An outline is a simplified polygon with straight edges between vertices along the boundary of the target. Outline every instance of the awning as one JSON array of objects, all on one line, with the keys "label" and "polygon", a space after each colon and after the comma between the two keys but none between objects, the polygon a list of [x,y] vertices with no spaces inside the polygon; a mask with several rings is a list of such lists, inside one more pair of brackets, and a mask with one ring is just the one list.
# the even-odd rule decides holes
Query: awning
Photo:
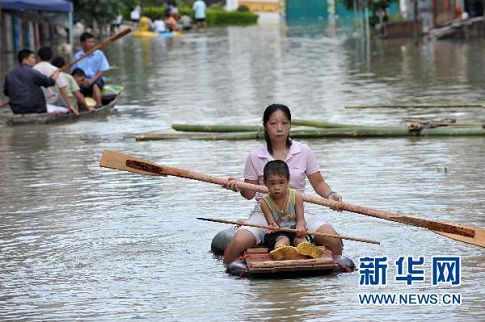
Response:
[{"label": "awning", "polygon": [[73,5],[71,2],[64,0],[0,0],[0,8],[5,9],[19,11],[34,10],[38,11],[59,12],[73,12]]}]

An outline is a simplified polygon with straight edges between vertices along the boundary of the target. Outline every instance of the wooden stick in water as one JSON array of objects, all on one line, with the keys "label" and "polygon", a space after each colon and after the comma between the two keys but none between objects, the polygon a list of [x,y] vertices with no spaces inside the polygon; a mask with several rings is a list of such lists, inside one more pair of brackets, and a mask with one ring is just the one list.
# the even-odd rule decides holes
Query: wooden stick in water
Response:
[{"label": "wooden stick in water", "polygon": [[[277,229],[273,227],[264,225],[245,223],[235,221],[231,221],[219,219],[205,218],[198,217],[197,220],[209,221],[212,222],[228,224],[232,224],[241,226],[245,226],[261,228],[278,231],[296,233],[297,229],[281,227]],[[381,242],[368,239],[359,238],[347,236],[330,234],[324,233],[314,232],[316,233],[307,232],[307,235],[321,236],[337,238],[342,239],[355,241],[380,245]]]}]

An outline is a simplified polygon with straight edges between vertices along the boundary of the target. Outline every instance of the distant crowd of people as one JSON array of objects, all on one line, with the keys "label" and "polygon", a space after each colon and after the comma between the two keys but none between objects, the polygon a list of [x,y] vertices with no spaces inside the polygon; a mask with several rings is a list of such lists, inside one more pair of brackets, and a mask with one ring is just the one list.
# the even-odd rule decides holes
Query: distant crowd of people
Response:
[{"label": "distant crowd of people", "polygon": [[[165,13],[164,18],[159,18],[152,22],[148,17],[142,15],[142,9],[138,6],[131,11],[130,17],[136,28],[141,31],[153,31],[159,33],[172,32],[182,30],[186,31],[192,29],[193,26],[191,17],[185,14],[180,16],[178,8],[174,2],[168,1],[165,6]],[[197,29],[206,27],[206,3],[202,0],[196,0],[193,5],[195,20]]]},{"label": "distant crowd of people", "polygon": [[[98,49],[89,53],[96,46],[94,34],[84,32],[80,38],[82,49],[74,55],[73,61],[83,58],[71,66],[70,73],[63,72],[63,67],[67,64],[62,57],[53,57],[53,50],[49,47],[42,47],[37,52],[37,56],[32,50],[22,49],[17,54],[18,66],[8,72],[5,78],[4,87],[4,93],[8,98],[8,103],[13,113],[17,114],[40,113],[54,113],[59,114],[72,113],[77,115],[82,110],[93,111],[102,105],[102,90],[104,86],[103,76],[110,68],[107,58],[102,51]],[[84,57],[88,52],[89,56]]]}]

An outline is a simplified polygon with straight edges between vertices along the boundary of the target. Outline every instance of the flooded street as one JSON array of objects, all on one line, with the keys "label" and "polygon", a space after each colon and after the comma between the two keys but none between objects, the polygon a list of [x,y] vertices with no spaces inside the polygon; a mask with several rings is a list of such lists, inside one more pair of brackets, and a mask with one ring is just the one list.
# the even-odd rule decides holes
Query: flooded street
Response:
[{"label": "flooded street", "polygon": [[[146,39],[127,36],[104,50],[113,68],[107,81],[125,86],[115,113],[69,124],[8,127],[2,123],[0,129],[0,320],[88,320],[93,321],[138,319],[180,321],[312,320],[316,321],[355,320],[485,320],[485,251],[447,238],[426,230],[347,212],[338,213],[322,207],[306,205],[313,212],[320,212],[343,235],[380,240],[381,246],[347,241],[343,252],[357,263],[362,256],[388,256],[389,264],[388,286],[359,287],[359,272],[319,277],[273,280],[246,280],[226,275],[221,261],[210,253],[211,238],[228,225],[196,221],[196,216],[234,220],[246,218],[255,203],[217,186],[172,177],[155,178],[101,169],[98,165],[103,149],[117,150],[158,162],[219,176],[241,176],[248,151],[260,143],[253,141],[196,141],[186,140],[135,142],[133,135],[155,130],[168,131],[173,123],[228,124],[260,124],[264,108],[273,102],[289,105],[293,118],[371,125],[399,125],[409,118],[456,118],[458,122],[484,122],[485,109],[345,109],[350,104],[483,102],[485,98],[485,48],[483,40],[426,42],[416,48],[412,40],[373,41],[370,48],[356,34],[320,27],[286,27],[271,25],[213,29],[172,39]],[[338,139],[301,140],[312,147],[326,180],[347,202],[433,220],[485,227],[485,137],[445,137],[441,138]],[[463,303],[459,306],[383,306],[359,305],[358,294],[366,292],[407,293],[461,293]],[[431,256],[461,256],[461,286],[431,286]],[[394,280],[396,269],[392,262],[405,255],[425,256],[426,281],[409,285]],[[314,193],[308,183],[306,192]]]}]

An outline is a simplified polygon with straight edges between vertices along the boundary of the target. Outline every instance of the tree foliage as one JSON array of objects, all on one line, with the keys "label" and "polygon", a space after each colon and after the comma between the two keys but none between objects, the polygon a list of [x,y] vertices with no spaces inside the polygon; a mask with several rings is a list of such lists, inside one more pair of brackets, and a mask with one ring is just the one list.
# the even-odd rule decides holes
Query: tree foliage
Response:
[{"label": "tree foliage", "polygon": [[109,25],[113,21],[114,21],[119,14],[121,14],[127,10],[130,10],[141,2],[138,0],[73,0],[75,16],[76,21],[80,21],[89,27],[101,27]]}]

